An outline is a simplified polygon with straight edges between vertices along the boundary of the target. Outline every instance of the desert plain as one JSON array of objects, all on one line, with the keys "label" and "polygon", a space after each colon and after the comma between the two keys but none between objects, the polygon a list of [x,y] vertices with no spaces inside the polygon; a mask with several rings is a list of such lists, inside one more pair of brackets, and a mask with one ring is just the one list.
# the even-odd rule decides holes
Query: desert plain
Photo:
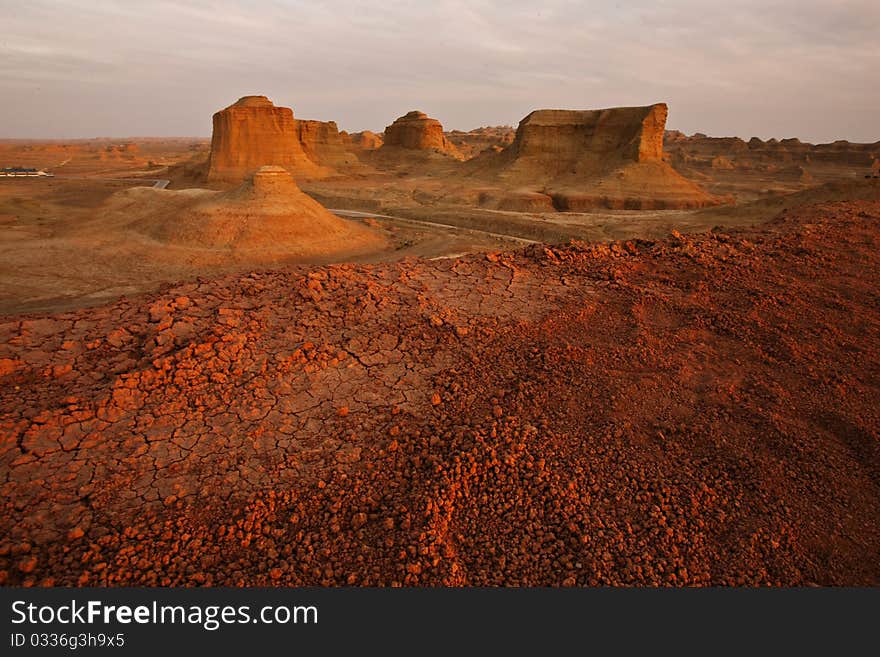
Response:
[{"label": "desert plain", "polygon": [[424,111],[403,109],[382,132],[346,133],[331,120],[303,120],[263,95],[248,95],[216,111],[212,137],[0,141],[2,166],[42,169],[53,176],[0,178],[0,454],[3,493],[0,532],[0,585],[289,586],[878,585],[880,577],[880,142],[811,144],[795,139],[717,137],[666,130],[666,104],[582,110],[535,109],[517,125],[450,131]]}]

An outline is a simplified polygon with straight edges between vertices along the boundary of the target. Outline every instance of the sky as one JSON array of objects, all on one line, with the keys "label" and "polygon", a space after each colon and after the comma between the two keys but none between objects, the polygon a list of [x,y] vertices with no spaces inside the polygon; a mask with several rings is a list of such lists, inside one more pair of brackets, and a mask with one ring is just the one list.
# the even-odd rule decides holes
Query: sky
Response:
[{"label": "sky", "polygon": [[100,0],[0,0],[0,138],[64,138],[110,136],[210,136],[212,114],[244,95],[266,95],[278,105],[292,107],[297,118],[335,120],[341,129],[379,131],[408,110],[419,109],[440,120],[446,129],[468,130],[485,125],[514,125],[531,110],[542,108],[588,109],[667,102],[670,109],[667,128],[720,136],[799,138],[816,143],[842,139],[869,143],[880,139],[880,0],[672,0],[592,1],[518,0],[342,1],[302,2],[291,0],[132,1]]}]

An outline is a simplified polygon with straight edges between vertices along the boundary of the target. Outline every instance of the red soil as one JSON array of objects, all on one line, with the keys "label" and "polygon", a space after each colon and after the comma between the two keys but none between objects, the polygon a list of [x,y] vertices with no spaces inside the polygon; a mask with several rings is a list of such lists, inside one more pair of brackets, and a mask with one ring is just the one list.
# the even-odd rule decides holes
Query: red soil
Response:
[{"label": "red soil", "polygon": [[0,458],[4,475],[0,576],[5,584],[291,585],[880,584],[880,202],[848,202],[794,210],[764,229],[611,244],[532,247],[518,253],[352,267],[300,268],[182,284],[158,294],[73,313],[13,319],[0,325]]}]

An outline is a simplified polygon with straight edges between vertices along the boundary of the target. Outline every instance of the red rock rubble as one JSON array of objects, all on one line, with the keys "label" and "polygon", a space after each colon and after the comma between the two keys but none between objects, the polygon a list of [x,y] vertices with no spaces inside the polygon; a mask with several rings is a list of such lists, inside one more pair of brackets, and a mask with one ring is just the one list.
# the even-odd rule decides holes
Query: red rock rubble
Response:
[{"label": "red rock rubble", "polygon": [[3,476],[0,579],[6,585],[729,585],[880,584],[880,295],[880,202],[851,202],[791,211],[766,229],[672,237],[664,241],[529,247],[520,252],[367,266],[305,267],[183,283],[146,297],[61,315],[6,318],[0,325],[0,450]]}]

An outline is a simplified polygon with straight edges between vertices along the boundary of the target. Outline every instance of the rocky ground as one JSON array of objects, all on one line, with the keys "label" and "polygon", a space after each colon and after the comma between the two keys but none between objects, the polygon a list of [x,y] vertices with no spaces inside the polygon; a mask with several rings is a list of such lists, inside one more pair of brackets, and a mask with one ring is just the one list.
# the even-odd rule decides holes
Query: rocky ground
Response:
[{"label": "rocky ground", "polygon": [[612,584],[727,585],[880,584],[880,202],[858,201],[789,210],[766,228],[604,244],[574,244],[444,260],[288,269],[191,282],[102,307],[61,314],[5,318],[0,325],[0,452],[3,495],[0,528],[0,582],[11,585],[581,585]]}]

